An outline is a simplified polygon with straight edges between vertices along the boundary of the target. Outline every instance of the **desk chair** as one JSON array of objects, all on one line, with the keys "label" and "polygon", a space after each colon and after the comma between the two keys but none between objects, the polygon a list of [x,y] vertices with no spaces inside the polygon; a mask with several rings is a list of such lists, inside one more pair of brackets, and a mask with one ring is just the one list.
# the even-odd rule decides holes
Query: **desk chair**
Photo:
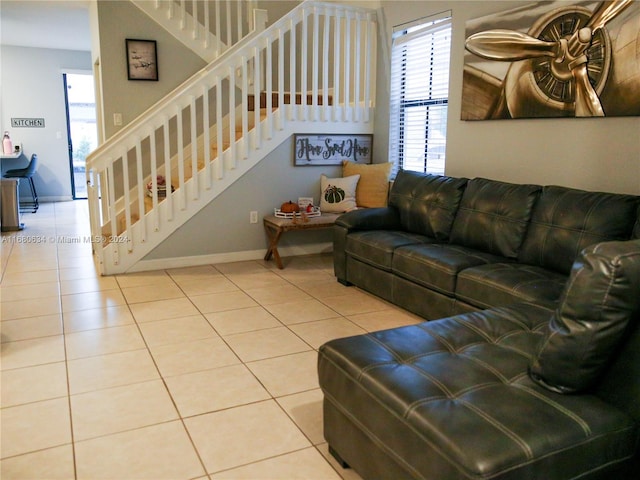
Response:
[{"label": "desk chair", "polygon": [[36,154],[32,154],[29,164],[24,168],[7,170],[3,176],[6,178],[28,179],[32,195],[33,201],[28,203],[21,203],[21,209],[24,206],[28,206],[33,208],[32,213],[35,213],[39,207],[39,202],[33,179],[33,176],[37,168],[38,159]]}]

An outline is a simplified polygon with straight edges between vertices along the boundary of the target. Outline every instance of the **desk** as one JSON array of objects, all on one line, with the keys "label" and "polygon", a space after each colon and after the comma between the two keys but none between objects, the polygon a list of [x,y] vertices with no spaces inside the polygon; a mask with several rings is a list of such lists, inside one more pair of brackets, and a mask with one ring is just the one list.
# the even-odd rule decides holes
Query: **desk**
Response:
[{"label": "desk", "polygon": [[281,218],[274,215],[268,215],[263,218],[263,223],[269,242],[268,249],[263,260],[269,261],[273,255],[276,264],[279,269],[284,269],[283,264],[277,249],[278,243],[283,233],[289,231],[313,230],[333,227],[335,221],[341,214],[328,213],[330,214],[323,214],[317,217],[310,217],[306,223],[299,219],[294,223],[293,219]]},{"label": "desk", "polygon": [[[11,168],[24,168],[29,161],[28,158],[24,155],[24,151],[20,150],[19,152],[15,152],[11,154],[3,154],[5,153],[0,154],[0,171],[3,175],[8,168],[5,168],[6,163],[5,161],[11,160],[10,165]],[[12,160],[17,160],[26,164],[17,166],[14,165],[19,163]]]}]

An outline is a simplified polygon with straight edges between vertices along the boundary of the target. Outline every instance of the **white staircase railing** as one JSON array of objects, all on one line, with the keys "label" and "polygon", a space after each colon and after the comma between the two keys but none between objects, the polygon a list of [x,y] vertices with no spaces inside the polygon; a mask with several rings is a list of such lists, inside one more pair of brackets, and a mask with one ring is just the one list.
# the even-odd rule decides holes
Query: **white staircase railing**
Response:
[{"label": "white staircase railing", "polygon": [[176,38],[209,63],[242,38],[254,30],[252,13],[256,7],[257,1],[251,0],[131,0],[133,4],[143,11],[161,25]]},{"label": "white staircase railing", "polygon": [[[305,1],[264,31],[247,36],[90,154],[87,160],[88,193],[94,249],[103,275],[126,272],[162,241],[296,131],[335,133],[339,132],[372,133],[371,121],[375,92],[376,11],[335,4]],[[166,196],[156,179],[159,174],[166,178]]]}]

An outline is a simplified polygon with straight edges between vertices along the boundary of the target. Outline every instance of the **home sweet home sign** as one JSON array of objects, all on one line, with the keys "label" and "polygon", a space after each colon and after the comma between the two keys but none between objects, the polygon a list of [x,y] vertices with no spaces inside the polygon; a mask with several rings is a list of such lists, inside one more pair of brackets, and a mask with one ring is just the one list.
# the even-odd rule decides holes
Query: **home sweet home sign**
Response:
[{"label": "home sweet home sign", "polygon": [[324,135],[308,134],[295,134],[294,139],[294,165],[301,166],[340,165],[344,159],[358,163],[367,164],[372,162],[372,148],[373,136],[369,134],[328,134]]}]

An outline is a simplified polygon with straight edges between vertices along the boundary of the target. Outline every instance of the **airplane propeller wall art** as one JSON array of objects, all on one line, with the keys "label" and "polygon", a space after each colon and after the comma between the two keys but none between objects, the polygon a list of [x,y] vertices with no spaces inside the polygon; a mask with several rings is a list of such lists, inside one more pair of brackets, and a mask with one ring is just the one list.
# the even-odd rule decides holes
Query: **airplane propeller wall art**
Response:
[{"label": "airplane propeller wall art", "polygon": [[539,2],[501,13],[468,21],[466,25],[465,59],[461,119],[468,120],[522,118],[630,116],[640,116],[640,2],[632,0],[618,0],[601,2],[586,1],[571,3],[565,1]]}]

